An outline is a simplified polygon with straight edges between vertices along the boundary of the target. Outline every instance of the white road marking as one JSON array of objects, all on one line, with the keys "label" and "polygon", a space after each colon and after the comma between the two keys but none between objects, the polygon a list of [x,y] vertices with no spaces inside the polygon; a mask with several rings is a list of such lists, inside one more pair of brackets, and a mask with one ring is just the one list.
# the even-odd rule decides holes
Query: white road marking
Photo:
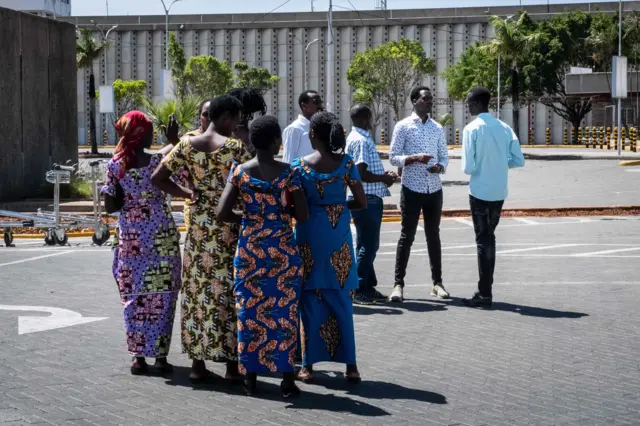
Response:
[{"label": "white road marking", "polygon": [[[570,285],[601,285],[605,283],[602,281],[547,281],[538,282],[524,281],[522,282],[497,282],[493,285],[502,286],[547,286]],[[612,282],[606,281],[607,286],[612,285],[640,285],[640,281],[616,281]],[[418,284],[407,284],[405,288],[420,288],[424,287],[428,288],[432,288],[433,284],[424,284],[420,283]],[[472,282],[456,283],[447,282],[447,288],[458,286],[469,286]]]},{"label": "white road marking", "polygon": [[[511,257],[516,258],[520,257],[525,258],[554,258],[583,259],[587,258],[600,260],[601,259],[609,258],[616,259],[633,259],[640,258],[640,255],[602,255],[595,257],[586,256],[580,257],[576,257],[575,254],[550,254],[528,253],[514,253],[512,254],[500,254],[499,257]],[[443,256],[454,257],[476,257],[477,253],[443,253]],[[384,262],[395,261],[395,258],[391,257],[382,257],[377,259],[377,261]],[[414,256],[427,256],[428,253],[417,252]]]},{"label": "white road marking", "polygon": [[640,169],[639,169],[633,168],[635,169],[627,169],[624,171],[629,172],[636,173],[640,172]]},{"label": "white road marking", "polygon": [[42,259],[67,254],[72,252],[70,251],[59,251],[61,252],[57,252],[45,255],[33,257],[5,263],[0,264],[0,267],[14,265],[28,262]]},{"label": "white road marking", "polygon": [[539,225],[540,223],[530,219],[524,218],[514,218],[515,222],[516,221],[530,225]]},{"label": "white road marking", "polygon": [[79,313],[65,309],[52,307],[32,306],[0,305],[0,310],[38,312],[42,312],[51,313],[51,315],[46,317],[38,316],[20,316],[18,319],[18,334],[25,334],[56,329],[103,320],[107,319],[107,317],[84,317]]},{"label": "white road marking", "polygon": [[516,249],[505,250],[501,251],[497,251],[496,254],[503,254],[520,252],[531,251],[545,250],[557,248],[573,247],[578,246],[585,245],[587,244],[559,244],[555,245],[551,245],[535,247],[531,247]]},{"label": "white road marking", "polygon": [[455,218],[454,220],[459,223],[464,224],[470,227],[474,227],[473,222],[467,219],[461,218]]},{"label": "white road marking", "polygon": [[571,255],[574,257],[589,257],[596,256],[605,255],[624,252],[636,251],[640,250],[640,247],[635,247],[631,248],[626,248],[609,250],[586,253],[581,253]]},{"label": "white road marking", "polygon": [[[447,246],[443,246],[442,245],[441,250],[449,250],[465,248],[475,248],[477,244],[465,244],[467,245]],[[419,249],[415,250],[411,249],[411,254],[416,253],[420,253],[429,251],[426,249]],[[376,254],[381,255],[389,255],[394,254],[395,256],[396,252],[394,251],[392,252],[381,252]]]}]

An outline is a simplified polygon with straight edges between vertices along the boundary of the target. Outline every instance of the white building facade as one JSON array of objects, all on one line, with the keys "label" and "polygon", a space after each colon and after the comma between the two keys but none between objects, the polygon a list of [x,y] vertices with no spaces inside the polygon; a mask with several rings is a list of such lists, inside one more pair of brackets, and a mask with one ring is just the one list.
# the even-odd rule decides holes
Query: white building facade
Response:
[{"label": "white building facade", "polygon": [[0,0],[0,7],[2,7],[35,14],[48,17],[67,17],[71,16],[71,0]]},{"label": "white building facade", "polygon": [[[266,94],[268,113],[277,116],[284,127],[298,115],[297,97],[304,89],[305,47],[310,41],[320,39],[309,47],[307,60],[308,88],[317,90],[326,96],[327,36],[327,12],[298,13],[211,15],[178,15],[170,17],[170,31],[176,31],[187,56],[210,55],[227,62],[246,61],[250,65],[263,67],[280,77],[279,86]],[[456,129],[462,129],[470,119],[464,103],[448,99],[446,82],[440,73],[455,63],[468,45],[493,37],[494,31],[487,21],[490,15],[508,16],[520,11],[518,6],[505,7],[481,7],[450,9],[381,10],[356,12],[348,11],[334,12],[334,63],[333,109],[346,127],[350,126],[349,111],[353,91],[345,78],[349,64],[356,53],[402,37],[421,42],[427,54],[436,60],[438,74],[425,78],[424,84],[430,87],[436,98],[435,115],[452,114],[453,124],[447,127],[448,143],[455,144]],[[110,35],[111,45],[106,54],[106,61],[96,60],[93,70],[96,77],[96,85],[109,84],[116,79],[140,79],[148,82],[147,97],[159,101],[163,95],[162,81],[165,56],[165,16],[111,16],[66,18],[81,28],[94,29],[96,38],[102,37],[96,25],[104,30],[119,25]],[[545,144],[545,129],[550,127],[552,143],[562,143],[563,128],[571,126],[541,103],[520,107],[520,138],[523,143]],[[618,3],[594,3],[527,6],[526,10],[535,19],[542,19],[571,10],[616,12]],[[87,144],[89,69],[78,72],[79,144]],[[102,132],[106,128],[111,144],[115,141],[114,129],[101,117],[97,117],[99,140],[102,144]],[[383,119],[380,129],[385,129],[388,144],[394,123],[392,113],[388,112]],[[501,119],[510,124],[513,114],[508,102],[501,110]],[[625,10],[640,10],[640,1],[625,2]],[[405,114],[409,114],[411,109],[407,102]],[[586,126],[591,124],[588,116]]]}]

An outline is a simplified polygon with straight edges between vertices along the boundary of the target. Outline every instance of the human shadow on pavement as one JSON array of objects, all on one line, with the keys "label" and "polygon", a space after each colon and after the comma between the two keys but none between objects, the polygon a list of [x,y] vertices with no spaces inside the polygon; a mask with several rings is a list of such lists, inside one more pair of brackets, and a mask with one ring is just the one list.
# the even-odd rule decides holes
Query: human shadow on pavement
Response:
[{"label": "human shadow on pavement", "polygon": [[246,396],[241,385],[232,385],[216,374],[210,383],[195,385],[189,380],[189,374],[191,370],[189,367],[175,366],[173,376],[166,381],[166,385],[188,387],[200,391],[206,391],[223,393],[229,395],[235,395],[249,399],[258,399],[285,403],[287,408],[296,409],[321,410],[340,413],[348,413],[360,416],[372,417],[389,416],[390,413],[380,408],[365,402],[354,400],[348,397],[331,394],[322,394],[310,392],[311,386],[299,383],[298,384],[302,391],[300,397],[287,399],[282,397],[279,385],[265,380],[270,377],[279,379],[278,375],[267,375],[258,377],[258,388],[252,397]]},{"label": "human shadow on pavement", "polygon": [[379,304],[374,305],[353,305],[353,311],[354,315],[360,315],[364,316],[369,315],[401,315],[404,313],[402,310],[393,308],[387,305]]},{"label": "human shadow on pavement", "polygon": [[[495,311],[501,311],[517,313],[524,316],[529,316],[543,318],[564,318],[575,319],[584,317],[589,315],[586,313],[554,310],[540,307],[535,307],[494,301],[490,310]],[[458,297],[451,297],[448,302],[445,300],[432,300],[431,303],[438,303],[444,306],[458,306],[473,309],[478,309],[480,308],[469,307],[463,303],[463,299]]]},{"label": "human shadow on pavement", "polygon": [[340,391],[345,390],[349,395],[353,395],[368,399],[405,400],[411,400],[434,404],[447,404],[447,400],[445,396],[438,393],[417,389],[408,388],[397,384],[379,381],[363,379],[361,383],[357,385],[350,384],[346,381],[343,373],[333,373],[329,374],[319,371],[314,371],[314,379],[313,384],[318,385],[330,390]]}]

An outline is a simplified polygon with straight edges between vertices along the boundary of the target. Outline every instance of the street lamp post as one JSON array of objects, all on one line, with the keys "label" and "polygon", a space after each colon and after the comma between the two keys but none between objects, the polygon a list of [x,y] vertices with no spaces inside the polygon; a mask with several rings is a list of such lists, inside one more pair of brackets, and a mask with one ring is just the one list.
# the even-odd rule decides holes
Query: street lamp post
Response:
[{"label": "street lamp post", "polygon": [[[618,98],[618,103],[617,107],[618,111],[618,119],[617,146],[618,156],[622,155],[621,154],[622,146],[621,136],[622,130],[622,115],[621,117],[622,109],[622,98],[620,95]],[[621,57],[622,55],[622,11],[623,13],[622,4],[622,0],[619,0],[619,23],[618,34],[619,38],[618,42],[618,56]],[[624,74],[626,80],[626,71]],[[626,83],[624,86],[626,87]]]},{"label": "street lamp post", "polygon": [[303,79],[305,86],[302,90],[308,90],[309,88],[309,84],[307,72],[308,52],[308,50],[312,44],[319,42],[319,39],[316,38],[316,39],[308,43],[305,49],[305,53],[304,54],[305,56],[303,66]]},{"label": "street lamp post", "polygon": [[168,7],[166,5],[165,0],[161,0],[165,13],[165,54],[166,52],[165,61],[165,69],[169,71],[169,14],[172,6],[176,3],[183,0],[174,0],[170,3]]},{"label": "street lamp post", "polygon": [[[101,27],[97,24],[95,20],[90,20],[90,21],[102,35],[102,43],[107,43],[109,35],[112,31],[118,28],[118,24],[113,26],[105,33]],[[107,56],[106,51],[103,50],[102,55],[103,66],[105,71],[102,76],[102,80],[103,84],[107,84],[106,70],[107,72]]]},{"label": "street lamp post", "polygon": [[[320,41],[317,38],[307,44],[305,48],[304,54],[303,65],[303,82],[304,86],[302,90],[307,90],[309,82],[308,81],[307,70],[308,54],[308,50],[310,46]],[[292,32],[288,33],[300,42],[300,44],[304,44],[304,42]]]}]

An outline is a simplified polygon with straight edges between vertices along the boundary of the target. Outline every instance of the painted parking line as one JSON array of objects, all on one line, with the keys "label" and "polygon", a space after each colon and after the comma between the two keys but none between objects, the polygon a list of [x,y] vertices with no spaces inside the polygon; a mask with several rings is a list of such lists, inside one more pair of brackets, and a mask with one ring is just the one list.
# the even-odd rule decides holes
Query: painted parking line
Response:
[{"label": "painted parking line", "polygon": [[467,219],[461,218],[455,218],[454,220],[459,223],[466,225],[470,227],[474,227],[473,222]]},{"label": "painted parking line", "polygon": [[584,253],[573,254],[572,256],[575,257],[589,257],[607,255],[618,253],[636,251],[640,250],[640,247],[634,247],[630,248],[626,248],[616,249],[609,250]]},{"label": "painted parking line", "polygon": [[514,218],[513,220],[526,224],[531,225],[539,225],[540,223],[530,219],[524,218]]},{"label": "painted parking line", "polygon": [[532,247],[525,247],[525,248],[505,250],[497,251],[496,254],[503,254],[523,252],[529,251],[548,250],[558,248],[563,248],[588,245],[589,244],[572,243],[574,244],[562,244],[542,246]]},{"label": "painted parking line", "polygon": [[1,267],[19,264],[28,262],[47,258],[67,254],[72,252],[70,251],[60,251],[58,252],[57,252],[45,255],[28,258],[10,262],[5,263],[1,263],[0,266]]}]

